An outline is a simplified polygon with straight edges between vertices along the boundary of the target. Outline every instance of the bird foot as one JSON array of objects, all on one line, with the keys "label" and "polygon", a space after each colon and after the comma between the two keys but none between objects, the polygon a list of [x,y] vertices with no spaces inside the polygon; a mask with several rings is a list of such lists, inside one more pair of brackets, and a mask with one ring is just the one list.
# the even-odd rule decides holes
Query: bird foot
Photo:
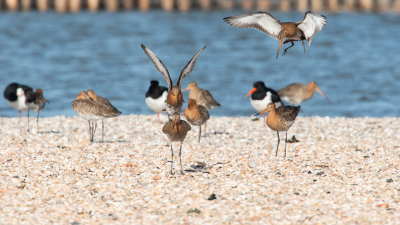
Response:
[{"label": "bird foot", "polygon": [[182,175],[186,175],[185,174],[182,170],[180,174]]},{"label": "bird foot", "polygon": [[175,174],[173,173],[171,169],[170,174],[173,175]]},{"label": "bird foot", "polygon": [[282,54],[283,57],[287,52],[287,49],[285,49]]}]

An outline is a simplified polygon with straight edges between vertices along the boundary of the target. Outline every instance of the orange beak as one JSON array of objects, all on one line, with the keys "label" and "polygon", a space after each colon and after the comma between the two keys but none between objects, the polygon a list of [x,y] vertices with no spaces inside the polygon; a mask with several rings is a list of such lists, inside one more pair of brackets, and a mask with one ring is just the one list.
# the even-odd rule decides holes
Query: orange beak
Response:
[{"label": "orange beak", "polygon": [[257,90],[254,86],[253,89],[248,92],[245,96],[245,99],[247,97],[253,93]]},{"label": "orange beak", "polygon": [[269,110],[267,107],[266,109],[254,115],[255,116],[256,116],[263,113],[270,111]]},{"label": "orange beak", "polygon": [[328,100],[329,103],[330,101],[321,90],[317,87],[314,89],[319,93],[325,98]]},{"label": "orange beak", "polygon": [[279,54],[280,50],[283,40],[284,39],[281,39],[279,45],[277,54],[276,59],[278,59]]}]

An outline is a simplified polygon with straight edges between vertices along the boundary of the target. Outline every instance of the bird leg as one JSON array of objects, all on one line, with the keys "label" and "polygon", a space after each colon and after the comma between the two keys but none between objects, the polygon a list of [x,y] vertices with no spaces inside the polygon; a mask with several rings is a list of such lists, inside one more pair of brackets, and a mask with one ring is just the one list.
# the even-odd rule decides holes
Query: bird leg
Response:
[{"label": "bird leg", "polygon": [[304,49],[304,53],[306,53],[304,41],[302,41],[303,49]]},{"label": "bird leg", "polygon": [[158,120],[160,124],[162,124],[160,120],[159,113],[157,113],[158,117]]},{"label": "bird leg", "polygon": [[[29,108],[28,110],[28,133],[29,131]],[[20,111],[19,110],[19,112],[20,112]]]},{"label": "bird leg", "polygon": [[265,114],[266,113],[263,113],[263,117],[264,123],[263,121],[263,126],[266,127]]},{"label": "bird leg", "polygon": [[205,124],[204,135],[205,138],[206,136],[206,129],[207,121]]},{"label": "bird leg", "polygon": [[[287,52],[288,49],[291,48],[292,46],[294,46],[294,42],[293,41],[290,41],[292,45],[285,49],[284,52],[282,54],[283,57]],[[305,44],[303,43],[303,44]],[[304,46],[304,45],[303,46]]]},{"label": "bird leg", "polygon": [[174,174],[172,170],[173,170],[173,161],[174,153],[173,155],[172,141],[171,143],[171,158],[172,156],[171,163],[171,167],[170,174],[173,175]]},{"label": "bird leg", "polygon": [[38,124],[39,116],[40,111],[39,110],[37,117],[37,129],[38,131],[37,132],[39,133],[39,128]]},{"label": "bird leg", "polygon": [[88,121],[89,125],[89,130],[90,138],[90,142],[92,142],[92,134],[91,123],[92,122]]},{"label": "bird leg", "polygon": [[182,141],[180,145],[180,150],[179,154],[180,158],[180,162],[181,170],[181,174],[184,175],[182,167],[181,153],[182,147]]},{"label": "bird leg", "polygon": [[201,131],[201,124],[199,127],[199,142],[200,144]]},{"label": "bird leg", "polygon": [[287,138],[287,132],[284,133],[286,133],[285,144],[285,148],[284,159],[286,156],[286,152]]},{"label": "bird leg", "polygon": [[277,158],[278,149],[280,141],[279,134],[279,132],[277,132],[278,140],[276,151],[276,155],[275,155]]},{"label": "bird leg", "polygon": [[102,120],[102,142],[104,142],[104,120]]},{"label": "bird leg", "polygon": [[300,111],[306,116],[307,116],[303,110],[301,108]]}]

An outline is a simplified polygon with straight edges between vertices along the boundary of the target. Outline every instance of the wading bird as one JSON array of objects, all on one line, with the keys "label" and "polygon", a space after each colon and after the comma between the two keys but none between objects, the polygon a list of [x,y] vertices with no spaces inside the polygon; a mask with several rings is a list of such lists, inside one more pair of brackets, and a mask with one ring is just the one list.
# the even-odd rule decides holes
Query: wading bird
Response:
[{"label": "wading bird", "polygon": [[187,120],[191,125],[195,126],[199,126],[199,141],[200,143],[201,131],[201,125],[205,124],[210,117],[210,116],[207,109],[203,106],[196,103],[196,100],[192,99],[189,99],[188,106],[189,107],[184,110],[184,115]]},{"label": "wading bird", "polygon": [[10,106],[18,110],[19,112],[19,117],[21,121],[21,109],[25,112],[28,107],[26,104],[26,96],[27,96],[34,91],[31,87],[25,85],[14,83],[10,83],[6,88],[4,92],[4,96]]},{"label": "wading bird", "polygon": [[[182,92],[188,90],[190,90],[189,97],[189,99],[194,99],[198,105],[204,106],[207,110],[209,110],[217,108],[221,106],[213,97],[211,93],[208,90],[204,89],[200,89],[195,81],[191,81],[186,88],[182,90]],[[205,134],[206,136],[206,127],[207,123],[205,123],[204,135]]]},{"label": "wading bird", "polygon": [[314,94],[314,90],[315,90],[319,93],[325,98],[329,101],[329,100],[325,95],[318,87],[317,83],[313,81],[311,81],[306,85],[307,84],[294,83],[287,86],[277,91],[277,92],[282,100],[289,102],[290,104],[299,105],[303,102],[308,100],[312,98]]},{"label": "wading bird", "polygon": [[[87,93],[90,98],[99,103],[104,107],[106,107],[110,112],[114,113],[115,116],[112,117],[114,117],[122,114],[119,110],[112,105],[107,99],[96,94],[95,93],[93,90],[89,89],[88,91],[87,89]],[[102,118],[102,140],[104,143],[104,121]],[[109,118],[111,117],[106,117]]]},{"label": "wading bird", "polygon": [[[306,39],[309,47],[312,39],[316,34],[317,32],[321,31],[326,23],[326,17],[322,15],[309,11],[307,11],[303,20],[297,23],[293,22],[281,22],[273,17],[270,13],[266,12],[259,12],[235,16],[223,18],[225,19],[223,20],[232,26],[240,28],[246,28],[251,27],[267,34],[273,38],[280,41],[276,58],[278,58],[279,53],[282,43],[285,44],[290,42],[292,45],[284,50],[282,56],[286,54],[288,49],[294,46],[294,41],[302,41],[303,48],[305,54],[305,46],[303,41]],[[282,41],[286,38],[285,42]]]},{"label": "wading bird", "polygon": [[[264,82],[260,81],[253,83],[253,89],[248,92],[245,97],[247,97],[251,94],[250,101],[250,102],[252,106],[257,112],[261,112],[262,111],[266,108],[268,104],[272,102],[275,103],[276,107],[278,108],[282,106],[283,106],[283,104],[277,92],[265,86]],[[263,125],[265,128],[265,115],[263,112],[263,118],[264,120]]]},{"label": "wading bird", "polygon": [[36,89],[35,92],[30,93],[26,98],[26,104],[28,107],[28,133],[29,131],[29,111],[31,110],[38,113],[37,118],[37,128],[39,134],[39,128],[38,124],[39,116],[40,111],[45,107],[46,102],[50,103],[43,95],[43,91],[40,89]]},{"label": "wading bird", "polygon": [[199,55],[206,47],[204,47],[197,53],[194,56],[188,63],[182,71],[179,78],[176,86],[172,86],[172,81],[169,74],[168,70],[162,62],[152,51],[142,44],[141,46],[147,55],[151,60],[158,71],[163,75],[167,82],[168,86],[168,90],[169,90],[167,98],[165,102],[166,106],[166,111],[171,117],[175,112],[180,113],[182,109],[184,100],[183,101],[183,96],[181,90],[181,83],[183,78],[192,72],[196,62],[196,60]]},{"label": "wading bird", "polygon": [[274,156],[277,156],[279,144],[280,143],[279,132],[285,132],[286,135],[285,140],[285,150],[284,157],[286,157],[287,132],[293,124],[300,110],[300,106],[283,106],[278,108],[277,109],[275,104],[271,102],[272,103],[269,103],[266,109],[255,115],[257,115],[261,113],[269,112],[269,114],[267,118],[267,126],[271,129],[277,132],[278,140],[276,151],[276,155]]},{"label": "wading bird", "polygon": [[146,93],[146,103],[149,108],[157,113],[159,123],[161,124],[159,114],[165,111],[165,102],[167,98],[168,94],[168,88],[161,86],[159,86],[159,82],[155,80],[150,81],[151,85]]},{"label": "wading bird", "polygon": [[182,144],[185,139],[187,135],[187,132],[191,130],[190,126],[187,122],[180,119],[179,113],[175,112],[172,116],[172,121],[167,122],[164,126],[162,130],[167,136],[171,143],[170,142],[171,148],[171,157],[172,155],[171,164],[171,169],[170,173],[173,174],[172,170],[173,168],[173,159],[174,155],[172,145],[173,142],[180,142],[180,149],[179,153],[181,169],[181,174],[183,174],[181,155],[182,148]]}]

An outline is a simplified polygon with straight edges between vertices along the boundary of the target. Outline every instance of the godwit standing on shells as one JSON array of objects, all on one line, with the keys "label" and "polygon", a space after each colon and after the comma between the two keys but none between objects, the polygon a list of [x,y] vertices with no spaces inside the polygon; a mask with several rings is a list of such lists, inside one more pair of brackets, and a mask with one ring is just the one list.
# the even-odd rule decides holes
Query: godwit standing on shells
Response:
[{"label": "godwit standing on shells", "polygon": [[277,91],[282,100],[289,102],[290,104],[299,105],[303,102],[308,100],[312,98],[314,94],[314,89],[318,92],[325,98],[329,101],[329,100],[325,95],[319,88],[316,82],[312,81],[310,81],[308,85],[298,83],[294,83],[287,86]]},{"label": "godwit standing on shells", "polygon": [[94,122],[98,120],[117,116],[116,112],[110,111],[107,107],[100,103],[95,101],[89,97],[87,92],[83,91],[81,91],[77,97],[75,101],[72,102],[72,107],[83,119],[88,120],[89,124],[90,141],[93,142],[94,136],[95,131]]},{"label": "godwit standing on shells", "polygon": [[159,82],[155,80],[150,81],[151,85],[146,93],[146,103],[149,108],[157,113],[159,123],[161,124],[160,117],[159,119],[159,114],[165,111],[165,102],[167,98],[168,94],[168,88],[161,86],[159,86]]},{"label": "godwit standing on shells", "polygon": [[[276,107],[278,108],[282,106],[283,106],[283,104],[277,92],[265,86],[264,82],[260,81],[253,83],[253,89],[248,92],[245,97],[247,97],[251,94],[250,101],[250,102],[253,107],[257,112],[261,112],[262,111],[266,108],[268,104],[272,102],[275,103]],[[265,127],[265,114],[263,114],[263,117],[264,121],[263,123]]]},{"label": "godwit standing on shells", "polygon": [[29,109],[38,113],[37,118],[37,124],[38,134],[39,132],[39,128],[38,124],[39,116],[40,111],[45,107],[46,102],[50,103],[43,95],[43,91],[40,89],[36,89],[35,92],[30,93],[26,98],[26,104],[28,107],[28,133],[29,131]]},{"label": "godwit standing on shells", "polygon": [[199,141],[200,143],[201,131],[201,125],[205,124],[210,117],[210,116],[207,110],[204,106],[197,104],[196,105],[196,100],[192,99],[189,99],[188,106],[189,107],[184,110],[184,115],[185,117],[191,125],[198,126],[199,126]]},{"label": "godwit standing on shells", "polygon": [[172,121],[167,122],[164,126],[162,130],[167,136],[171,143],[171,153],[172,157],[171,164],[171,169],[170,173],[173,174],[172,170],[173,166],[173,159],[174,155],[173,153],[172,142],[180,142],[180,149],[179,153],[181,169],[181,173],[183,174],[182,164],[181,157],[182,144],[186,137],[188,131],[192,130],[191,129],[190,125],[185,121],[181,120],[180,119],[179,113],[175,112],[172,116]]},{"label": "godwit standing on shells", "polygon": [[[317,32],[321,31],[326,23],[326,17],[322,15],[309,11],[306,12],[303,20],[297,23],[293,22],[281,22],[273,17],[272,15],[267,12],[259,12],[229,17],[224,18],[225,21],[232,26],[240,28],[246,28],[251,27],[267,34],[273,38],[280,41],[276,58],[278,58],[279,53],[281,45],[291,42],[291,46],[285,49],[282,55],[285,55],[288,49],[294,46],[294,41],[302,41],[303,48],[305,54],[305,46],[303,41],[306,39],[309,47],[312,39],[316,34]],[[286,38],[285,42],[282,41]]]},{"label": "godwit standing on shells", "polygon": [[279,136],[279,132],[283,132],[283,130],[286,134],[285,141],[285,150],[284,157],[286,157],[287,132],[293,124],[300,110],[300,106],[283,106],[278,108],[277,109],[275,104],[271,102],[272,103],[269,103],[266,109],[255,115],[257,115],[261,113],[269,112],[269,114],[267,120],[267,126],[271,129],[277,132],[278,140],[276,151],[276,155],[274,156],[277,156],[280,139]]},{"label": "godwit standing on shells", "polygon": [[[111,112],[113,112],[115,116],[113,117],[123,114],[117,109],[105,98],[95,94],[96,93],[92,90],[90,88],[87,92],[88,96],[95,101],[101,104],[105,107]],[[102,118],[102,141],[104,141],[104,121]]]},{"label": "godwit standing on shells", "polygon": [[196,60],[199,55],[206,47],[206,46],[201,49],[188,63],[182,71],[179,78],[176,86],[172,86],[172,81],[169,74],[168,70],[162,62],[152,51],[142,44],[141,46],[147,55],[151,60],[158,71],[163,75],[166,80],[168,84],[168,90],[169,90],[167,98],[165,102],[166,106],[166,111],[171,117],[175,112],[180,113],[182,109],[184,100],[183,101],[183,96],[181,90],[181,83],[183,78],[192,72],[196,62]]},{"label": "godwit standing on shells", "polygon": [[[183,91],[190,90],[189,97],[189,99],[194,99],[198,105],[204,106],[207,110],[209,110],[220,107],[221,105],[216,101],[208,90],[204,89],[200,89],[195,81],[191,81],[186,88],[181,91]],[[206,126],[207,124],[205,122],[205,130],[204,132],[206,136]]]},{"label": "godwit standing on shells", "polygon": [[28,107],[25,102],[26,98],[29,94],[33,92],[33,89],[30,87],[25,85],[14,83],[10,83],[6,88],[4,92],[4,96],[10,106],[18,110],[20,119],[21,119],[21,110],[25,111]]}]

